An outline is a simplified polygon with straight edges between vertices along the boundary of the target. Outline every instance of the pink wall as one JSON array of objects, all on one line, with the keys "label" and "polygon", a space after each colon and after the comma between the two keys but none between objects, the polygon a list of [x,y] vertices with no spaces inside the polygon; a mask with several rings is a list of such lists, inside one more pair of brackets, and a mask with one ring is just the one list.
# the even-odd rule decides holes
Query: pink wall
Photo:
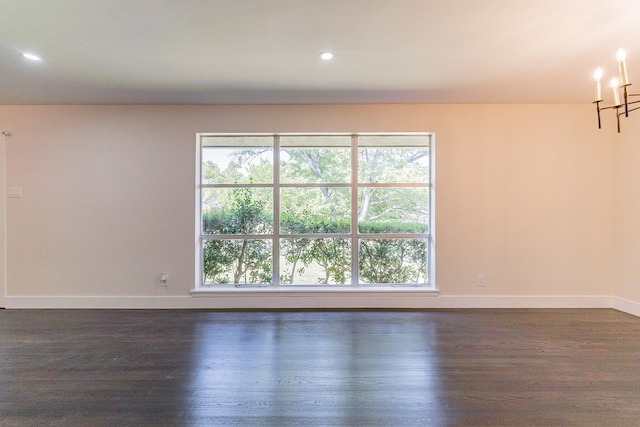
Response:
[{"label": "pink wall", "polygon": [[640,112],[631,112],[630,117],[621,121],[622,132],[618,135],[613,127],[607,133],[608,143],[615,149],[615,181],[614,185],[615,203],[615,273],[616,295],[624,299],[640,303]]},{"label": "pink wall", "polygon": [[[194,285],[194,200],[196,132],[264,132],[435,131],[437,150],[437,284],[442,296],[577,296],[614,294],[614,153],[610,141],[594,125],[591,105],[348,105],[272,106],[0,106],[0,128],[14,132],[7,140],[7,187],[22,187],[22,199],[7,199],[7,297],[31,297],[188,296]],[[640,229],[640,203],[635,202],[628,214],[615,215]],[[164,289],[157,284],[160,271],[170,274],[170,286]],[[617,152],[616,163],[625,164],[627,155],[638,157],[640,152]],[[626,296],[640,302],[640,294],[619,286]],[[628,277],[617,276],[620,283],[635,282],[631,270]],[[486,275],[486,286],[477,287],[477,274]],[[635,187],[617,193],[618,199],[636,191]],[[637,168],[626,171],[638,182]],[[624,245],[637,249],[640,239]],[[617,227],[615,236],[626,234]]]}]

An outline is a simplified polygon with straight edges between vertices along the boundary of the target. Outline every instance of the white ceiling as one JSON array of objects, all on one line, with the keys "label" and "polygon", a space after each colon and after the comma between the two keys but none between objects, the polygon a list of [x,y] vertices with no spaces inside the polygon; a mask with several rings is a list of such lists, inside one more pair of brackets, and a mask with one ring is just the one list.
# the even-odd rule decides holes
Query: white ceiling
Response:
[{"label": "white ceiling", "polygon": [[[616,49],[627,48],[630,79],[640,84],[640,0],[0,0],[0,104],[127,104],[332,103],[590,103],[593,97],[592,69],[600,65],[608,76],[617,74]],[[26,51],[37,53],[44,59],[39,64],[26,61],[19,53]],[[324,62],[317,56],[326,49],[335,52],[334,61]],[[605,96],[611,99],[607,86]]]}]

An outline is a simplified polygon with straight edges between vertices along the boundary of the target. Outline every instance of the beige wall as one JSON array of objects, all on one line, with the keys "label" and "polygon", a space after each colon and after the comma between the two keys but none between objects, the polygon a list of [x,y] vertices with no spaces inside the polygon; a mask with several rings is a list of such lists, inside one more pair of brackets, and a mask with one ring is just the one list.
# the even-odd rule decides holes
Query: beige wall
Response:
[{"label": "beige wall", "polygon": [[[613,295],[616,290],[639,302],[640,294],[632,286],[639,274],[637,263],[623,261],[627,273],[618,275],[619,287],[614,289],[614,155],[608,131],[595,129],[592,105],[319,105],[311,106],[0,106],[0,128],[14,133],[6,139],[7,187],[22,187],[22,199],[7,199],[7,249],[6,296],[187,296],[194,285],[194,220],[195,132],[258,132],[435,131],[437,152],[437,284],[441,296],[500,295],[508,296]],[[624,148],[615,152],[617,165],[625,169],[616,176],[636,182],[615,193],[620,200],[637,193],[640,171],[632,166],[640,151],[627,140]],[[640,231],[640,204],[634,199],[627,212],[616,214],[616,237],[627,236],[626,227]],[[633,258],[625,249],[640,249],[640,232],[618,245],[619,258]],[[170,286],[162,289],[157,281],[161,271],[170,274]],[[485,287],[476,286],[477,274],[486,275]]]},{"label": "beige wall", "polygon": [[614,184],[615,192],[615,271],[616,295],[621,298],[640,303],[640,120],[639,112],[631,113],[630,117],[621,121],[621,134],[616,134],[613,128],[609,133],[609,143],[614,147],[615,155],[615,180]]}]

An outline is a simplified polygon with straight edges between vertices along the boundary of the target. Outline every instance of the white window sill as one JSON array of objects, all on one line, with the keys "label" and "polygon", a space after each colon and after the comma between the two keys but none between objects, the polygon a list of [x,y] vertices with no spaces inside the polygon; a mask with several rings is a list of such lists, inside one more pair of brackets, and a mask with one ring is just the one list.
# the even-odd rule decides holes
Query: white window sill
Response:
[{"label": "white window sill", "polygon": [[238,287],[222,285],[224,286],[216,286],[196,288],[191,291],[191,296],[211,296],[223,294],[244,294],[248,293],[263,294],[298,294],[307,295],[316,293],[321,294],[337,293],[344,294],[395,293],[415,293],[425,296],[439,296],[439,290],[437,289],[415,286],[345,286],[242,286]]},{"label": "white window sill", "polygon": [[194,303],[205,308],[238,309],[400,309],[423,308],[433,305],[429,300],[439,295],[439,291],[435,289],[411,286],[378,286],[374,287],[330,286],[293,286],[237,287],[229,286],[194,289],[191,293]]}]

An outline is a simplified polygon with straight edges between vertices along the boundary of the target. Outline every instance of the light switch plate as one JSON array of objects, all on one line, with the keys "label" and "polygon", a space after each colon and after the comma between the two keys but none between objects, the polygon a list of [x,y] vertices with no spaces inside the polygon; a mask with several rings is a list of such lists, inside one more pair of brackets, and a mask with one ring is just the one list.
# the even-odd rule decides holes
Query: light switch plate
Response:
[{"label": "light switch plate", "polygon": [[22,196],[22,188],[20,187],[9,187],[8,190],[8,197],[11,198],[21,198]]}]

